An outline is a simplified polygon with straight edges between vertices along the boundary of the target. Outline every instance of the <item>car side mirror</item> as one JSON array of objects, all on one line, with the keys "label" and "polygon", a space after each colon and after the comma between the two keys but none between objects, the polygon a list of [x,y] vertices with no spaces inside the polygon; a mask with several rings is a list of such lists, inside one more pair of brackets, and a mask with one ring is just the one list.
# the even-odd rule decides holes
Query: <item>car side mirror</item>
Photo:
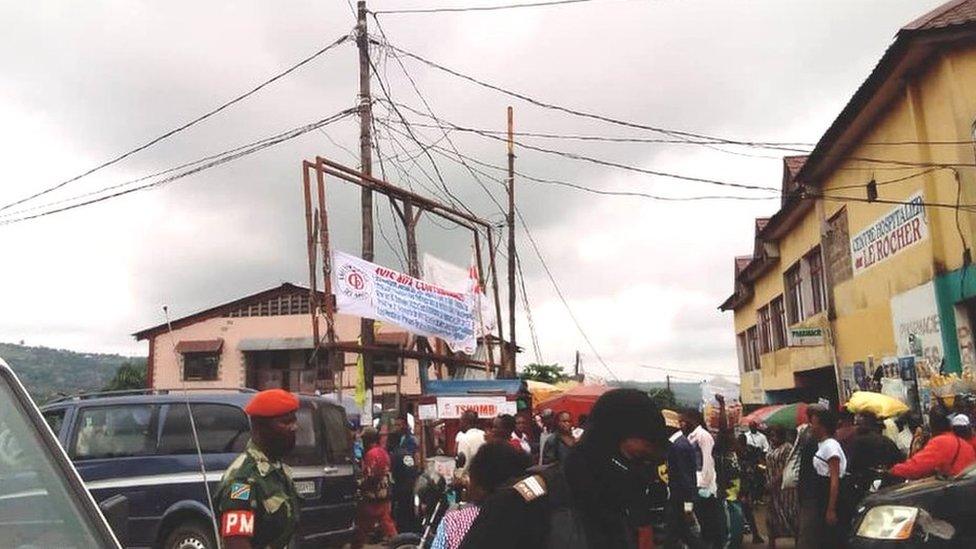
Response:
[{"label": "car side mirror", "polygon": [[99,503],[99,507],[104,517],[122,546],[126,545],[128,534],[128,522],[130,510],[130,502],[126,496],[119,494],[105,500]]}]

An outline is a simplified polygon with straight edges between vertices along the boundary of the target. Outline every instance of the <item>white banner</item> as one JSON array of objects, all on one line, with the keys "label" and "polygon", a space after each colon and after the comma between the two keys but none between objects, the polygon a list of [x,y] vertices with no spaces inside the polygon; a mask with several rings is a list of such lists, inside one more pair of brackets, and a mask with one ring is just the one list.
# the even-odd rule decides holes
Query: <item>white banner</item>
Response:
[{"label": "white banner", "polygon": [[424,336],[440,338],[446,342],[452,351],[473,354],[476,347],[475,324],[472,294],[452,292],[402,273],[368,262],[354,256],[336,251],[334,255],[332,270],[337,309],[340,313],[379,320],[396,325],[411,333]]},{"label": "white banner", "polygon": [[850,241],[854,275],[857,275],[875,264],[882,262],[928,237],[928,230],[922,193],[917,193],[907,199],[905,204],[899,205],[863,230],[852,237]]},{"label": "white banner", "polygon": [[466,397],[437,397],[437,415],[439,419],[458,419],[467,409],[476,411],[480,419],[490,419],[502,414],[516,415],[517,411],[517,402],[509,401],[503,396],[488,396]]},{"label": "white banner", "polygon": [[473,265],[467,269],[458,266],[429,254],[425,253],[423,259],[424,279],[428,282],[454,292],[463,293],[473,293],[478,306],[475,319],[476,325],[481,328],[477,331],[481,336],[493,333],[497,325],[493,300],[488,297],[486,291],[480,287],[477,271],[477,267],[472,260]]}]

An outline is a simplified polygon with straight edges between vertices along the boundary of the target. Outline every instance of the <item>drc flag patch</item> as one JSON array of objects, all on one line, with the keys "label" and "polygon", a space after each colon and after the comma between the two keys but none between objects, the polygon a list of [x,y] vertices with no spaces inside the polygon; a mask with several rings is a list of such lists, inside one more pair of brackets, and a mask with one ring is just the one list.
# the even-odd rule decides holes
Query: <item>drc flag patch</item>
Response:
[{"label": "drc flag patch", "polygon": [[246,501],[250,501],[251,487],[249,484],[241,483],[232,483],[230,490],[230,499]]}]

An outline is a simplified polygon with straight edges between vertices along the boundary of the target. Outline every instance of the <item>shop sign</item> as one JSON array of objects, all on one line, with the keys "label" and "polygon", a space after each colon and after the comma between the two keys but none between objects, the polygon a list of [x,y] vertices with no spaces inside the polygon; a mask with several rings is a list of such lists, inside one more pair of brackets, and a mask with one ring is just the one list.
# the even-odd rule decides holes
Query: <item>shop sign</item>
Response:
[{"label": "shop sign", "polygon": [[517,402],[508,400],[503,396],[491,396],[473,397],[437,397],[437,419],[458,419],[467,409],[476,411],[480,419],[490,419],[502,414],[516,415],[517,411]]},{"label": "shop sign", "polygon": [[890,258],[904,250],[928,238],[928,230],[922,193],[917,193],[851,238],[851,251],[853,270],[855,276],[874,265]]},{"label": "shop sign", "polygon": [[915,365],[922,373],[937,372],[944,357],[940,319],[937,306],[934,284],[931,281],[891,298],[891,316],[898,356],[902,357],[911,356],[915,357]]},{"label": "shop sign", "polygon": [[789,346],[793,347],[812,346],[820,346],[825,344],[824,333],[823,328],[805,328],[797,327],[789,329]]}]

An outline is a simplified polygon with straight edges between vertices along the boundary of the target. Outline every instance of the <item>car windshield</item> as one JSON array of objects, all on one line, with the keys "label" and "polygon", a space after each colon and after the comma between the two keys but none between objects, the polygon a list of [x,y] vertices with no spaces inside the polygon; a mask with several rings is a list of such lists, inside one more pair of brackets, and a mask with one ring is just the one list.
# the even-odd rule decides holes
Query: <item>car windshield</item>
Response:
[{"label": "car windshield", "polygon": [[101,538],[90,523],[88,514],[71,489],[41,436],[17,397],[8,377],[0,375],[0,530],[5,548],[34,548],[38,547],[85,548],[99,546]]}]

